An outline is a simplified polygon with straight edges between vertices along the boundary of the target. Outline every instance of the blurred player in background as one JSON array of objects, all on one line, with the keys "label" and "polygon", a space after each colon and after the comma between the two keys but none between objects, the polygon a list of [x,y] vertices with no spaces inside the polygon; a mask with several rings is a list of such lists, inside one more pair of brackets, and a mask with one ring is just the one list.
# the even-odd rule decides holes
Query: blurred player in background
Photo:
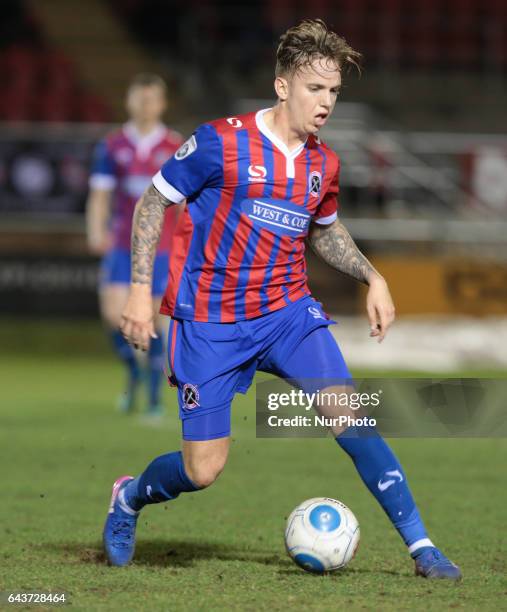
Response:
[{"label": "blurred player in background", "polygon": [[[170,258],[170,283],[161,309],[172,317],[169,339],[169,358],[173,380],[177,384],[184,449],[156,457],[137,478],[125,476],[116,480],[103,538],[109,563],[123,566],[133,558],[137,517],[144,506],[173,499],[183,492],[193,492],[213,484],[225,465],[229,451],[231,403],[236,392],[246,393],[257,369],[294,382],[305,391],[352,392],[351,376],[339,348],[328,328],[331,322],[306,286],[305,241],[333,268],[369,286],[366,302],[371,336],[382,340],[394,319],[394,308],[386,281],[364,257],[337,216],[339,183],[339,158],[317,135],[333,110],[341,86],[342,70],[361,56],[319,20],[303,22],[280,37],[275,75],[276,106],[253,113],[222,119],[200,126],[158,173],[136,207],[132,240],[133,264],[131,292],[123,315],[122,331],[133,344],[145,348],[153,331],[150,289],[155,248],[167,205],[189,200],[175,238],[178,248]],[[429,539],[400,463],[374,426],[351,426],[332,430],[338,445],[349,455],[365,485],[384,510],[415,561],[416,573],[428,578],[460,579],[462,573]],[[329,406],[317,402],[317,410],[325,415]]]},{"label": "blurred player in background", "polygon": [[[100,272],[99,297],[101,314],[110,335],[115,352],[126,367],[127,373],[126,389],[120,400],[120,409],[125,412],[132,411],[140,382],[145,378],[148,389],[148,415],[159,415],[162,411],[160,395],[165,352],[159,320],[147,352],[147,364],[144,376],[138,357],[119,331],[120,318],[127,301],[131,276],[131,236],[133,212],[137,201],[162,163],[178,149],[182,142],[181,136],[160,123],[166,107],[167,85],[158,75],[141,74],[133,78],[127,91],[126,106],[130,120],[119,129],[111,133],[97,146],[90,181],[90,192],[87,204],[87,235],[90,252],[102,257]],[[152,289],[154,312],[158,313],[162,296],[166,290],[170,242],[180,207],[167,210],[155,259]]]}]

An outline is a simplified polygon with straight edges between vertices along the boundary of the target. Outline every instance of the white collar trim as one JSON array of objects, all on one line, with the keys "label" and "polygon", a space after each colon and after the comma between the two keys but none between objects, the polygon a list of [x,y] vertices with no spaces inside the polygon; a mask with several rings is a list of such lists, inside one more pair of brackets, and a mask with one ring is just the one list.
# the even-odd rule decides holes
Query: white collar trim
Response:
[{"label": "white collar trim", "polygon": [[288,178],[294,178],[295,174],[294,159],[301,153],[305,146],[307,141],[304,142],[299,145],[294,150],[290,151],[286,144],[275,134],[269,129],[264,120],[264,114],[273,109],[267,108],[266,109],[262,109],[257,112],[255,118],[257,127],[262,134],[275,145],[278,150],[286,157],[286,173]]},{"label": "white collar trim", "polygon": [[141,134],[132,121],[130,121],[123,125],[123,131],[125,135],[136,148],[136,153],[139,157],[144,158],[148,157],[151,150],[165,138],[167,132],[167,128],[162,123],[158,123],[148,134]]}]

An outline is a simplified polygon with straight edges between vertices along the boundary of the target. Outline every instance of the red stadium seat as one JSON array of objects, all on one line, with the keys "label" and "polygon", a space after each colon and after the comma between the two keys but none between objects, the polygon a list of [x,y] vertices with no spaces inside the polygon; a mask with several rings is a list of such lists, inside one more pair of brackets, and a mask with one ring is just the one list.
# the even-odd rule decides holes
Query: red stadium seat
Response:
[{"label": "red stadium seat", "polygon": [[39,57],[38,52],[30,47],[23,48],[19,46],[15,46],[8,49],[3,55],[4,75],[7,81],[11,81],[15,79],[24,80],[34,80],[38,77],[39,67]]},{"label": "red stadium seat", "polygon": [[33,98],[25,92],[18,92],[14,90],[7,90],[2,97],[2,119],[9,121],[19,121],[31,119],[32,107],[32,102]]},{"label": "red stadium seat", "polygon": [[110,114],[106,105],[101,98],[92,94],[81,94],[76,102],[77,109],[76,112],[76,119],[80,121],[101,123],[110,120]]},{"label": "red stadium seat", "polygon": [[72,97],[63,95],[61,93],[50,90],[41,93],[37,100],[36,111],[37,119],[42,121],[55,122],[71,121],[73,117],[73,102]]}]

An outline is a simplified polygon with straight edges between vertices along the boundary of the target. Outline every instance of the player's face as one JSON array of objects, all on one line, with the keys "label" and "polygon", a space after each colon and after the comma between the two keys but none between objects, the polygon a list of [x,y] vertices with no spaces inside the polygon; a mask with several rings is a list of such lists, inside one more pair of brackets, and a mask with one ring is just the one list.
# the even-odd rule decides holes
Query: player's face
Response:
[{"label": "player's face", "polygon": [[130,89],[127,95],[127,109],[132,121],[143,123],[154,123],[159,121],[166,107],[166,101],[164,93],[160,87],[156,85],[150,85],[146,86],[137,86]]},{"label": "player's face", "polygon": [[328,58],[320,58],[315,60],[309,65],[303,67],[294,74],[287,82],[287,105],[291,123],[298,132],[306,134],[315,134],[323,127],[334,108],[341,84],[341,75],[338,65]]}]

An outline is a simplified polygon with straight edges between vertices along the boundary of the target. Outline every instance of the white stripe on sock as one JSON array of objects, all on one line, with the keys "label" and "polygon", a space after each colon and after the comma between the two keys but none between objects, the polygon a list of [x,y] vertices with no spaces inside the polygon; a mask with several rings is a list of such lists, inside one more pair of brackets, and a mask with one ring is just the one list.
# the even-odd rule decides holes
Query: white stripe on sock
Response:
[{"label": "white stripe on sock", "polygon": [[431,546],[429,547],[434,547],[434,545],[430,539],[428,538],[424,538],[415,542],[408,548],[408,552],[411,554],[420,548]]},{"label": "white stripe on sock", "polygon": [[135,517],[138,513],[128,506],[125,500],[124,492],[123,488],[118,495],[118,501],[121,509],[126,513]]}]

